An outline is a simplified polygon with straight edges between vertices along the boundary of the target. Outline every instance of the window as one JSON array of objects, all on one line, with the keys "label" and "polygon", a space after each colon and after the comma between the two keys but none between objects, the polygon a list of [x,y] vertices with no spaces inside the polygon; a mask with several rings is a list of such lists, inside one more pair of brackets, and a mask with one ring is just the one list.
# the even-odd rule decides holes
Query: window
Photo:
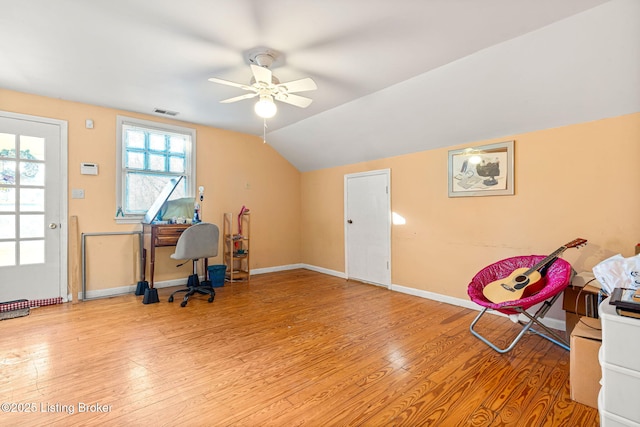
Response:
[{"label": "window", "polygon": [[196,143],[195,130],[165,124],[118,116],[117,121],[117,163],[119,170],[116,175],[117,183],[116,200],[117,206],[115,219],[119,222],[139,222],[170,178],[181,176],[185,177],[170,198],[193,197],[195,185],[195,149]]}]

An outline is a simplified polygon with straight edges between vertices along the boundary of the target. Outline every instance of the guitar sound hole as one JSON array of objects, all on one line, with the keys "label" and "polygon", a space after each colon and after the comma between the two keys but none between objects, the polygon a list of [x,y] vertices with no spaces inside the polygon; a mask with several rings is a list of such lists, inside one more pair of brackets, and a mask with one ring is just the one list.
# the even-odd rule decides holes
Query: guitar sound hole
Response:
[{"label": "guitar sound hole", "polygon": [[529,280],[528,276],[523,275],[519,275],[521,276],[518,276],[514,279],[515,285],[514,284],[515,289],[519,290],[527,286],[529,282]]}]

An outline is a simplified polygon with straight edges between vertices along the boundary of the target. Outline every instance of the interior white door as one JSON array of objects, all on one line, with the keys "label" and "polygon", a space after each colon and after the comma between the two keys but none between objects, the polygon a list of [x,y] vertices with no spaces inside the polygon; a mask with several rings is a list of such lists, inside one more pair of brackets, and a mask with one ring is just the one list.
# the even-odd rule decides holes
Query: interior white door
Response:
[{"label": "interior white door", "polygon": [[62,297],[66,299],[66,277],[63,283],[63,275],[67,269],[61,265],[66,261],[66,240],[61,237],[62,227],[66,222],[63,217],[63,181],[61,170],[62,142],[66,143],[66,122],[0,112],[0,277],[0,301],[23,299],[29,300]]},{"label": "interior white door", "polygon": [[387,287],[391,286],[390,251],[391,218],[390,203],[390,169],[345,175],[345,245],[347,277]]}]

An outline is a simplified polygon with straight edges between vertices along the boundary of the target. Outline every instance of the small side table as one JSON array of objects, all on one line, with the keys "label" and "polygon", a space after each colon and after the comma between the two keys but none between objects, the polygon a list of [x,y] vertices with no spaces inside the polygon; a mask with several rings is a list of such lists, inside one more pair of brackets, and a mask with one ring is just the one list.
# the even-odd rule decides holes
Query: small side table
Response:
[{"label": "small side table", "polygon": [[575,277],[572,282],[564,291],[563,300],[563,308],[566,314],[566,335],[570,336],[571,332],[582,316],[598,318],[598,307],[600,300],[599,282],[595,281],[596,286],[589,284],[584,284],[594,276],[582,273]]}]

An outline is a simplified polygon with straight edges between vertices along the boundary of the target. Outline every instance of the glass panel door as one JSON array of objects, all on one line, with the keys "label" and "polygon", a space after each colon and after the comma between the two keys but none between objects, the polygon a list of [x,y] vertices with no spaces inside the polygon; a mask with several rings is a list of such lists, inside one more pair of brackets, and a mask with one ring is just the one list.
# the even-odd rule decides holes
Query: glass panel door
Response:
[{"label": "glass panel door", "polygon": [[0,111],[0,273],[3,278],[0,288],[0,300],[53,298],[63,296],[60,284],[60,176],[60,129],[58,125],[4,116]]},{"label": "glass panel door", "polygon": [[45,161],[44,138],[4,133],[0,133],[0,207],[1,217],[0,234],[4,239],[4,250],[0,250],[0,265],[5,266],[44,263],[44,205]]}]

